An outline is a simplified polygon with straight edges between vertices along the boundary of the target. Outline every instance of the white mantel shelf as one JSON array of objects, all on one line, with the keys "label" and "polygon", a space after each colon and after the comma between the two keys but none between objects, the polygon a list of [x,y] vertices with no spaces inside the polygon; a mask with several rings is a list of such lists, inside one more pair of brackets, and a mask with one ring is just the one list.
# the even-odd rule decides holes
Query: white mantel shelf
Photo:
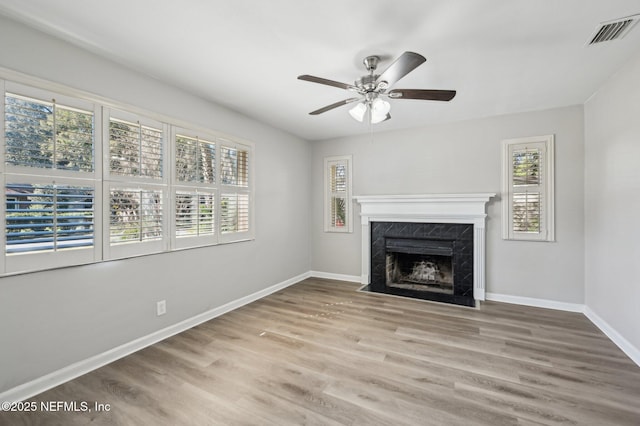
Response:
[{"label": "white mantel shelf", "polygon": [[362,261],[361,280],[362,284],[370,284],[370,239],[371,233],[370,222],[458,223],[474,224],[474,300],[485,300],[485,233],[486,205],[496,193],[469,193],[451,194],[388,195],[382,195],[356,196],[352,197],[361,205],[362,245]]}]

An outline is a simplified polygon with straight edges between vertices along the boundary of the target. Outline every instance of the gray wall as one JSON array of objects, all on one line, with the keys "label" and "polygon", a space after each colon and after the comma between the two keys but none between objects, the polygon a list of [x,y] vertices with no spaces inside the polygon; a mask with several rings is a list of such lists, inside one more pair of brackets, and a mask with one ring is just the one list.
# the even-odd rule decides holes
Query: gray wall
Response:
[{"label": "gray wall", "polygon": [[333,155],[353,154],[353,195],[485,192],[501,193],[501,140],[511,138],[555,134],[555,160],[556,242],[531,242],[505,241],[501,239],[501,199],[494,199],[488,207],[487,234],[487,292],[580,304],[584,303],[583,173],[584,161],[583,138],[583,106],[570,107],[489,118],[410,130],[376,133],[366,136],[314,142],[312,170],[312,267],[314,271],[360,276],[361,237],[358,205],[354,205],[354,234],[323,233],[323,201],[322,180],[323,157]]},{"label": "gray wall", "polygon": [[[255,241],[155,255],[132,259],[0,278],[0,392],[229,302],[306,272],[310,269],[309,217],[310,157],[311,151],[309,143],[110,62],[4,18],[0,17],[0,66],[79,89],[251,141],[255,143],[255,180],[256,236]],[[167,299],[167,314],[160,318],[155,316],[155,302],[162,299]]]},{"label": "gray wall", "polygon": [[640,122],[640,57],[636,57],[606,83],[585,105],[585,126],[586,160],[585,177],[586,293],[586,305],[597,315],[612,327],[640,352]]}]

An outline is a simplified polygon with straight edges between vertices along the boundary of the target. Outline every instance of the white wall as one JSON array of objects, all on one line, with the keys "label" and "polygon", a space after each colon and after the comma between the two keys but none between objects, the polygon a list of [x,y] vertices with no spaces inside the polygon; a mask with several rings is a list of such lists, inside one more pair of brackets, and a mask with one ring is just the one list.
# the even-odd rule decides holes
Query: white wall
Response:
[{"label": "white wall", "polygon": [[360,276],[361,237],[358,205],[354,205],[354,234],[324,233],[322,223],[323,200],[322,181],[323,157],[333,155],[353,154],[353,195],[485,192],[501,193],[501,141],[510,138],[555,134],[556,187],[556,243],[505,241],[501,239],[501,202],[498,198],[489,203],[487,226],[487,292],[505,295],[543,299],[578,304],[584,303],[583,173],[584,160],[583,141],[583,106],[570,107],[489,118],[403,131],[383,132],[365,136],[314,142],[312,170],[312,267],[314,271]]},{"label": "white wall", "polygon": [[[251,141],[255,144],[255,180],[256,236],[255,241],[148,256],[139,258],[0,278],[0,393],[23,383],[201,313],[306,272],[310,269],[309,219],[310,151],[309,143],[142,75],[4,18],[0,17],[0,66],[45,79]],[[167,299],[167,315],[160,317],[155,316],[155,302],[162,299]]]},{"label": "white wall", "polygon": [[615,330],[618,334],[635,348],[637,358],[636,362],[640,362],[640,77],[640,57],[636,57],[606,83],[585,105],[585,126],[586,164],[585,173],[586,303],[589,309]]}]

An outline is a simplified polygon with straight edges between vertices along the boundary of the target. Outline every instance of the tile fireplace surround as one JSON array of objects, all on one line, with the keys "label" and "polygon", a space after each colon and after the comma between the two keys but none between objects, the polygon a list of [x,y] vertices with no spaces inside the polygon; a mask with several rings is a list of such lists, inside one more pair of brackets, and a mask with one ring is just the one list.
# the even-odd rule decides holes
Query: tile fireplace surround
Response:
[{"label": "tile fireplace surround", "polygon": [[371,281],[371,222],[393,222],[451,224],[472,224],[474,229],[473,244],[473,298],[477,301],[485,300],[485,233],[486,205],[496,193],[467,193],[461,194],[390,195],[353,196],[361,207],[362,243],[361,284],[368,285]]}]

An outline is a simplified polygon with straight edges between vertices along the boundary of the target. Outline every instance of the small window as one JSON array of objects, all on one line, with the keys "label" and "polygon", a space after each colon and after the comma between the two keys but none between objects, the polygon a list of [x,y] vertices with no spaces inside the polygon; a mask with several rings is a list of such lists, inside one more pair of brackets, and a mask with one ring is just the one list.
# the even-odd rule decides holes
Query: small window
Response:
[{"label": "small window", "polygon": [[248,170],[249,166],[248,159],[248,151],[240,149],[224,146],[221,147],[221,179],[223,185],[229,185],[241,187],[248,187]]},{"label": "small window", "polygon": [[65,186],[16,183],[10,183],[5,185],[5,193],[14,200],[8,207],[6,213],[6,251],[7,255],[32,252],[49,251],[55,252],[61,250],[94,247],[94,191],[92,187]]},{"label": "small window", "polygon": [[161,128],[142,125],[139,121],[131,122],[110,117],[109,125],[110,169],[111,174],[132,177],[143,177],[161,179],[163,175],[163,132]]},{"label": "small window", "polygon": [[93,111],[87,111],[59,104],[54,100],[44,101],[10,93],[5,93],[5,131],[6,147],[5,162],[10,165],[75,171],[92,172],[94,168],[94,160]]},{"label": "small window", "polygon": [[175,141],[176,147],[175,161],[176,179],[179,182],[195,182],[211,184],[215,184],[216,162],[215,147],[215,143],[202,140],[198,137],[192,137],[176,135]]},{"label": "small window", "polygon": [[140,189],[124,189],[116,188],[111,190],[109,195],[110,213],[109,233],[111,245],[139,242],[155,241],[163,239],[163,199],[161,191]]},{"label": "small window", "polygon": [[351,191],[351,168],[352,156],[342,156],[340,157],[327,157],[324,162],[325,178],[325,232],[352,232]]},{"label": "small window", "polygon": [[177,191],[175,199],[175,214],[176,238],[211,236],[215,234],[215,195],[212,193],[194,191],[194,192]]},{"label": "small window", "polygon": [[249,231],[249,198],[248,194],[222,194],[220,206],[221,233],[224,234]]},{"label": "small window", "polygon": [[220,242],[227,242],[242,239],[251,238],[253,230],[250,219],[252,206],[250,195],[249,164],[250,159],[249,150],[239,144],[235,144],[222,140],[220,144],[220,195],[219,210]]},{"label": "small window", "polygon": [[553,189],[554,163],[553,159],[554,143],[554,136],[546,136],[507,140],[503,142],[503,188],[505,196],[503,202],[503,239],[546,241],[554,241],[554,224]]}]

